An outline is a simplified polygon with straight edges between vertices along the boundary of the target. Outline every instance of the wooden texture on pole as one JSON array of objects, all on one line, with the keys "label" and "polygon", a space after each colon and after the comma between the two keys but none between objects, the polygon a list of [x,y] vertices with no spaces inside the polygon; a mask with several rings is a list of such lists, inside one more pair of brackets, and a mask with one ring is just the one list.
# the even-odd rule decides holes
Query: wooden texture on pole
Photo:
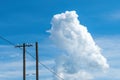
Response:
[{"label": "wooden texture on pole", "polygon": [[26,80],[26,60],[25,57],[26,59],[25,51],[26,53],[25,43],[23,43],[23,80]]},{"label": "wooden texture on pole", "polygon": [[23,43],[23,45],[18,45],[14,47],[18,48],[16,47],[21,48],[22,46],[23,50],[23,80],[26,80],[26,47],[31,47],[32,45],[31,44],[27,44]]},{"label": "wooden texture on pole", "polygon": [[39,67],[38,63],[39,59],[38,54],[38,42],[36,42],[36,80],[39,80]]}]

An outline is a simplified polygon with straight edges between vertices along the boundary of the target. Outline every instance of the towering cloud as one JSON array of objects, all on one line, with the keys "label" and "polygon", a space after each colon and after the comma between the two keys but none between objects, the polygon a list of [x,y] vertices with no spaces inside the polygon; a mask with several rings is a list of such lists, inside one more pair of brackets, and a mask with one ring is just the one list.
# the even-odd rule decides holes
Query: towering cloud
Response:
[{"label": "towering cloud", "polygon": [[[52,26],[49,32],[51,33],[51,34],[50,38],[54,41],[56,45],[60,48],[66,53],[65,55],[61,55],[60,57],[56,59],[56,64],[55,69],[58,74],[60,74],[60,76],[66,80],[89,80],[93,78],[90,73],[92,69],[92,71],[94,71],[98,70],[99,71],[103,71],[110,67],[109,66],[104,56],[102,56],[100,49],[96,44],[93,39],[91,35],[88,31],[86,27],[80,24],[79,19],[78,21],[78,16],[75,11],[67,11],[64,13],[54,15],[51,22]],[[60,79],[55,79],[58,80]]]}]

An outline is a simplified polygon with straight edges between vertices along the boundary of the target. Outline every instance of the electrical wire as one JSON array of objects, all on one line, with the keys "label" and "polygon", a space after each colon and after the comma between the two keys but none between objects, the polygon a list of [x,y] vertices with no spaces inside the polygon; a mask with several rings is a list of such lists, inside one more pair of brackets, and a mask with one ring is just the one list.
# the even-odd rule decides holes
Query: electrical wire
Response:
[{"label": "electrical wire", "polygon": [[[51,69],[47,66],[41,62],[39,61],[40,66],[41,65],[53,74],[57,77],[62,80],[65,80],[61,77],[60,76],[60,75]],[[10,41],[7,39],[1,36],[0,35],[0,39],[4,40],[6,42],[15,47],[15,44]],[[32,58],[36,60],[36,59],[30,52],[26,51],[26,53],[32,57]],[[19,47],[19,49],[23,49],[21,48]]]},{"label": "electrical wire", "polygon": [[0,38],[8,43],[13,46],[15,45],[15,44],[5,38],[1,36],[0,37]]},{"label": "electrical wire", "polygon": [[[58,75],[60,74],[58,74],[47,66],[41,62],[39,61],[40,66],[41,65],[48,70],[55,75],[56,75],[56,77],[60,78],[61,80],[65,80],[63,78]],[[28,51],[25,52],[28,53],[28,56],[29,54],[33,59],[37,60],[36,59],[33,55],[31,55],[32,54],[28,52]]]}]

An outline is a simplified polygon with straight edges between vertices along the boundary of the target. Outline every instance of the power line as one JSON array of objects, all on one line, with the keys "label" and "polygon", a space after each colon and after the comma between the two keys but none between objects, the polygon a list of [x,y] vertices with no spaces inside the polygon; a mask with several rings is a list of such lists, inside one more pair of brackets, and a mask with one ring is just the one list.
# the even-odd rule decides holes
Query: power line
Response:
[{"label": "power line", "polygon": [[15,45],[15,44],[5,38],[1,36],[0,37],[0,38],[8,43],[13,46]]},{"label": "power line", "polygon": [[[41,65],[48,70],[53,74],[57,76],[56,77],[60,78],[61,80],[65,80],[63,78],[59,76],[59,74],[54,71],[47,66],[41,62],[39,61],[40,66]],[[1,36],[0,35],[0,39],[1,39],[13,46],[14,46],[16,45],[7,39]],[[30,52],[26,51],[27,54],[31,56],[35,61],[36,59]],[[21,49],[20,47],[19,49]]]}]

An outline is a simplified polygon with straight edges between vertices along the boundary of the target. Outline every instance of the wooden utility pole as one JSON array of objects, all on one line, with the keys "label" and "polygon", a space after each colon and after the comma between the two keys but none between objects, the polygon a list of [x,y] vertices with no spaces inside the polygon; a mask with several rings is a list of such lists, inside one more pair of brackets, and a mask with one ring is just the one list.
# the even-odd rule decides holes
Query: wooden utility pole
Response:
[{"label": "wooden utility pole", "polygon": [[31,44],[27,44],[23,43],[23,45],[18,45],[14,47],[22,48],[21,47],[23,48],[23,80],[26,80],[26,56],[25,51],[26,53],[26,47],[31,47],[32,45]]},{"label": "wooden utility pole", "polygon": [[26,58],[25,60],[26,56],[25,51],[26,53],[25,42],[23,45],[23,80],[26,80]]},{"label": "wooden utility pole", "polygon": [[39,68],[38,61],[39,63],[38,51],[38,42],[35,43],[36,47],[36,80],[39,80]]}]

